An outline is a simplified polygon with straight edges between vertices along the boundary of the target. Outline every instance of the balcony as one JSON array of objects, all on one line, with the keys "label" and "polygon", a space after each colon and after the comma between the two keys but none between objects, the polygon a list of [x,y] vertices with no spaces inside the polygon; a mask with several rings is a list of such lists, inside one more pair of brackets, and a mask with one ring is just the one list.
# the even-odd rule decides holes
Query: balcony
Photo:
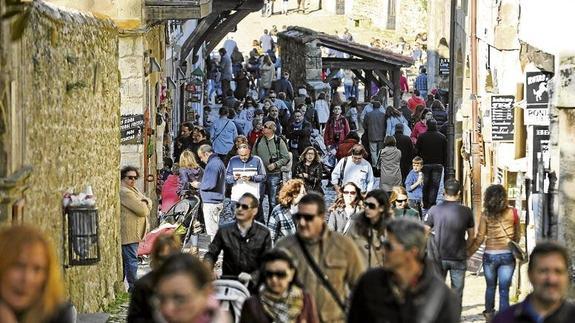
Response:
[{"label": "balcony", "polygon": [[193,19],[200,19],[205,17],[212,12],[212,0],[145,0],[145,14],[148,21],[180,20]]}]

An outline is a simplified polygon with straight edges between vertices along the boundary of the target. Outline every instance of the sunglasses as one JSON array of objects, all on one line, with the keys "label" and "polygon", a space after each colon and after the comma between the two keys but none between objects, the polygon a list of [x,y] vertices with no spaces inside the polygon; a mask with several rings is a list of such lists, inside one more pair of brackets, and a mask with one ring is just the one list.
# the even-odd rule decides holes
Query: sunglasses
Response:
[{"label": "sunglasses", "polygon": [[267,129],[271,129],[273,128],[267,125],[262,126]]},{"label": "sunglasses", "polygon": [[295,220],[298,221],[302,218],[307,222],[310,222],[314,220],[315,216],[315,215],[310,214],[296,213],[294,216]]},{"label": "sunglasses", "polygon": [[371,209],[373,210],[378,208],[378,207],[375,203],[365,202],[365,204],[366,208]]},{"label": "sunglasses", "polygon": [[275,276],[276,277],[279,279],[285,279],[287,276],[287,272],[285,271],[265,271],[264,274],[265,278],[271,279],[271,278]]},{"label": "sunglasses", "polygon": [[402,203],[407,202],[407,199],[400,199],[402,200],[399,199],[394,200],[398,203]]},{"label": "sunglasses", "polygon": [[247,210],[251,208],[252,207],[246,204],[238,204],[240,203],[236,204],[236,208],[238,208],[242,210]]},{"label": "sunglasses", "polygon": [[355,191],[343,191],[343,194],[346,195],[355,195],[358,193]]},{"label": "sunglasses", "polygon": [[128,178],[130,180],[137,180],[138,178],[138,176],[129,176],[125,177]]}]

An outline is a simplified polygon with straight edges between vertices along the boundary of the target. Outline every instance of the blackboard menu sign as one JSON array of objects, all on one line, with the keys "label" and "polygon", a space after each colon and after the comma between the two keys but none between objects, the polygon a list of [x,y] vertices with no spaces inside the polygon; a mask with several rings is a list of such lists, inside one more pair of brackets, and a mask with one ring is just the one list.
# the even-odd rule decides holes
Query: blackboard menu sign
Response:
[{"label": "blackboard menu sign", "polygon": [[503,95],[499,96],[491,96],[491,125],[492,141],[513,141],[514,131],[514,109],[513,105],[514,101],[514,96],[510,95]]},{"label": "blackboard menu sign", "polygon": [[144,115],[122,115],[121,118],[120,131],[121,129],[121,144],[142,144],[143,142],[144,119]]},{"label": "blackboard menu sign", "polygon": [[449,75],[450,67],[450,63],[448,58],[439,58],[439,75],[442,76],[447,76]]}]

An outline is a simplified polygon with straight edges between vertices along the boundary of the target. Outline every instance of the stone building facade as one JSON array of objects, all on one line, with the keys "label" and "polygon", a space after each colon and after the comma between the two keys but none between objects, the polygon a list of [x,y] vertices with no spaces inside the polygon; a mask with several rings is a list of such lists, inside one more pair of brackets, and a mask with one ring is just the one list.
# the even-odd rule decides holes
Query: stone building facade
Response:
[{"label": "stone building facade", "polygon": [[[119,163],[120,159],[119,112],[118,32],[112,21],[99,19],[87,14],[59,9],[41,2],[33,2],[22,37],[14,43],[7,39],[11,31],[3,23],[2,30],[2,74],[1,93],[11,93],[2,99],[1,123],[6,127],[0,133],[1,148],[0,163],[2,170],[0,174],[0,227],[23,222],[37,226],[49,234],[54,242],[63,264],[67,263],[63,247],[63,223],[62,198],[65,191],[70,188],[76,192],[83,191],[86,185],[91,185],[97,200],[99,215],[101,261],[95,265],[63,268],[64,277],[69,296],[80,312],[96,311],[103,308],[115,298],[116,292],[122,285],[122,267],[120,254],[119,201]],[[5,189],[11,183],[16,187],[10,190]]]}]

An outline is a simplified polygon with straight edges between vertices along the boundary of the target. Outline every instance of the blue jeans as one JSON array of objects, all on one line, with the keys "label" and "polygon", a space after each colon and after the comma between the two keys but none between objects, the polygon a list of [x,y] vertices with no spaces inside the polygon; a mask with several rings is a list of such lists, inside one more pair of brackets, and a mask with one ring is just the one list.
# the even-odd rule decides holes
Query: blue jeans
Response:
[{"label": "blue jeans", "polygon": [[344,92],[346,99],[350,99],[348,98],[352,96],[352,93],[353,85],[344,85]]},{"label": "blue jeans", "polygon": [[280,188],[280,184],[282,179],[282,175],[280,171],[279,173],[271,173],[273,174],[268,173],[266,180],[266,193],[268,196],[268,200],[269,206],[267,219],[268,219],[273,209],[277,204],[277,194]]},{"label": "blue jeans", "polygon": [[485,312],[494,312],[495,302],[495,291],[498,283],[499,287],[499,311],[502,311],[509,307],[509,291],[515,267],[515,260],[511,252],[507,253],[499,254],[491,254],[485,253],[483,256],[483,266],[486,283],[485,304]]},{"label": "blue jeans", "polygon": [[445,279],[448,271],[449,271],[451,284],[451,288],[458,298],[459,302],[459,306],[461,306],[462,299],[465,280],[465,275],[467,267],[465,260],[458,261],[450,260],[442,260],[442,270],[443,278]]},{"label": "blue jeans", "polygon": [[138,262],[137,251],[139,243],[132,243],[130,244],[122,245],[123,274],[123,278],[124,277],[128,283],[129,288],[127,292],[131,292],[134,284],[137,279]]}]

